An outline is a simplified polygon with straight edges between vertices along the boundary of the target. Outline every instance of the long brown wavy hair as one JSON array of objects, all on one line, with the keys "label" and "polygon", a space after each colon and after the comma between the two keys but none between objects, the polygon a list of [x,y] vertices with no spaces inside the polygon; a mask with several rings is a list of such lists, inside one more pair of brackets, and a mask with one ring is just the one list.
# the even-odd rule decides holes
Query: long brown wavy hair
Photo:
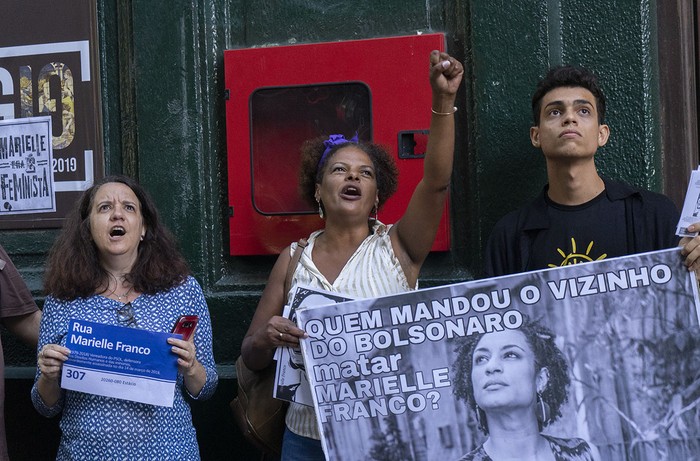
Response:
[{"label": "long brown wavy hair", "polygon": [[134,180],[124,175],[115,175],[100,179],[84,192],[65,220],[62,231],[55,241],[49,254],[44,280],[44,289],[46,294],[62,300],[70,300],[92,296],[99,288],[104,287],[109,275],[100,263],[98,251],[91,234],[89,217],[97,190],[103,185],[109,183],[122,183],[131,189],[139,200],[143,222],[146,232],[143,240],[139,243],[137,259],[130,273],[125,275],[126,280],[132,284],[136,290],[142,293],[151,294],[168,290],[183,283],[190,272],[189,267],[177,247],[175,239],[159,220],[158,212],[152,199],[145,189]]}]

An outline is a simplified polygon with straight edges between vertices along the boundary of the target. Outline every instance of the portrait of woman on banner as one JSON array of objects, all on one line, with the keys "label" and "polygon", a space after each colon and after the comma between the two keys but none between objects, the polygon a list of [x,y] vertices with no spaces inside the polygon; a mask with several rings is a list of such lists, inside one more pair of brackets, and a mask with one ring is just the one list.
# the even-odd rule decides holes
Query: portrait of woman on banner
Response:
[{"label": "portrait of woman on banner", "polygon": [[466,402],[475,413],[479,428],[486,436],[485,442],[464,456],[459,461],[495,461],[515,459],[569,461],[597,461],[599,457],[596,447],[581,438],[564,438],[546,434],[542,431],[562,416],[561,410],[568,398],[568,389],[570,382],[567,361],[555,342],[555,336],[550,330],[539,323],[524,316],[523,324],[517,329],[506,329],[483,334],[468,336],[457,348],[457,357],[454,365],[455,395]]}]

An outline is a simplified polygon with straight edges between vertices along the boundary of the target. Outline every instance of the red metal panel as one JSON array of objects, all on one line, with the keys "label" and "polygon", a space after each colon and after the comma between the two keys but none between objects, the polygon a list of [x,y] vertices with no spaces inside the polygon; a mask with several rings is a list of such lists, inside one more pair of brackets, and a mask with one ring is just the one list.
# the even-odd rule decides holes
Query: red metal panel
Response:
[{"label": "red metal panel", "polygon": [[[358,82],[369,88],[371,115],[363,137],[386,146],[395,155],[400,174],[398,191],[379,212],[381,222],[392,223],[399,219],[406,207],[415,186],[422,176],[422,158],[399,158],[397,153],[399,132],[422,131],[429,129],[431,92],[428,80],[428,56],[432,49],[444,50],[444,34],[427,34],[411,36],[325,43],[228,50],[224,52],[225,84],[229,92],[226,108],[228,162],[228,192],[232,215],[230,219],[230,254],[235,255],[277,254],[287,245],[323,226],[323,222],[310,208],[286,212],[269,211],[276,209],[275,195],[286,195],[296,190],[297,175],[292,158],[299,155],[300,139],[328,133],[322,122],[313,128],[292,110],[285,109],[261,126],[256,125],[256,133],[269,133],[270,138],[263,156],[256,152],[257,172],[266,171],[253,182],[251,99],[255,93],[269,89]],[[448,250],[450,245],[448,205],[444,214],[433,249],[437,251]],[[267,186],[274,186],[275,193],[270,198],[265,192]]]}]

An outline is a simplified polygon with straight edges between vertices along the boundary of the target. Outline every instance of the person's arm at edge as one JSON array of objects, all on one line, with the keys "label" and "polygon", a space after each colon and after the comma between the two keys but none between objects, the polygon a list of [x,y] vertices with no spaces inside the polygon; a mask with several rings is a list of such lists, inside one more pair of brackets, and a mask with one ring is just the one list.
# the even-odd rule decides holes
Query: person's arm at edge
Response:
[{"label": "person's arm at edge", "polygon": [[3,322],[9,331],[20,339],[23,343],[32,348],[36,348],[38,341],[39,329],[41,318],[41,311],[37,309],[37,310],[27,314],[3,318]]},{"label": "person's arm at edge", "polygon": [[[664,195],[660,195],[661,198],[660,211],[654,214],[659,216],[656,223],[657,229],[662,229],[662,236],[657,236],[658,240],[665,241],[668,239],[669,244],[660,245],[660,249],[672,246],[671,242],[677,242],[676,244],[681,247],[681,254],[684,258],[683,262],[689,271],[694,271],[696,275],[696,279],[700,281],[700,236],[679,238],[675,233],[677,224],[680,218],[680,212],[672,201]],[[687,227],[689,232],[700,232],[700,222],[696,222]]]},{"label": "person's arm at edge", "polygon": [[[698,280],[700,280],[700,235],[695,237],[683,237],[678,244],[682,247],[681,253],[684,258],[684,263],[689,271],[694,271]],[[688,231],[692,232],[696,232],[700,231],[700,222],[688,226]]]}]

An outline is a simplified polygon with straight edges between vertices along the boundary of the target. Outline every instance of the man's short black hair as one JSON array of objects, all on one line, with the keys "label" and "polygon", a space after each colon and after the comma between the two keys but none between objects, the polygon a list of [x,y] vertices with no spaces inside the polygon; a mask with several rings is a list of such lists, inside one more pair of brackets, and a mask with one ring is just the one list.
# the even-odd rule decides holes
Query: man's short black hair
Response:
[{"label": "man's short black hair", "polygon": [[560,66],[551,68],[546,75],[538,84],[532,98],[532,109],[534,125],[539,127],[542,98],[549,92],[560,87],[581,87],[590,91],[596,99],[596,108],[598,115],[598,120],[599,124],[604,124],[605,106],[605,97],[598,84],[597,77],[590,71],[585,68],[567,65],[568,66]]}]

